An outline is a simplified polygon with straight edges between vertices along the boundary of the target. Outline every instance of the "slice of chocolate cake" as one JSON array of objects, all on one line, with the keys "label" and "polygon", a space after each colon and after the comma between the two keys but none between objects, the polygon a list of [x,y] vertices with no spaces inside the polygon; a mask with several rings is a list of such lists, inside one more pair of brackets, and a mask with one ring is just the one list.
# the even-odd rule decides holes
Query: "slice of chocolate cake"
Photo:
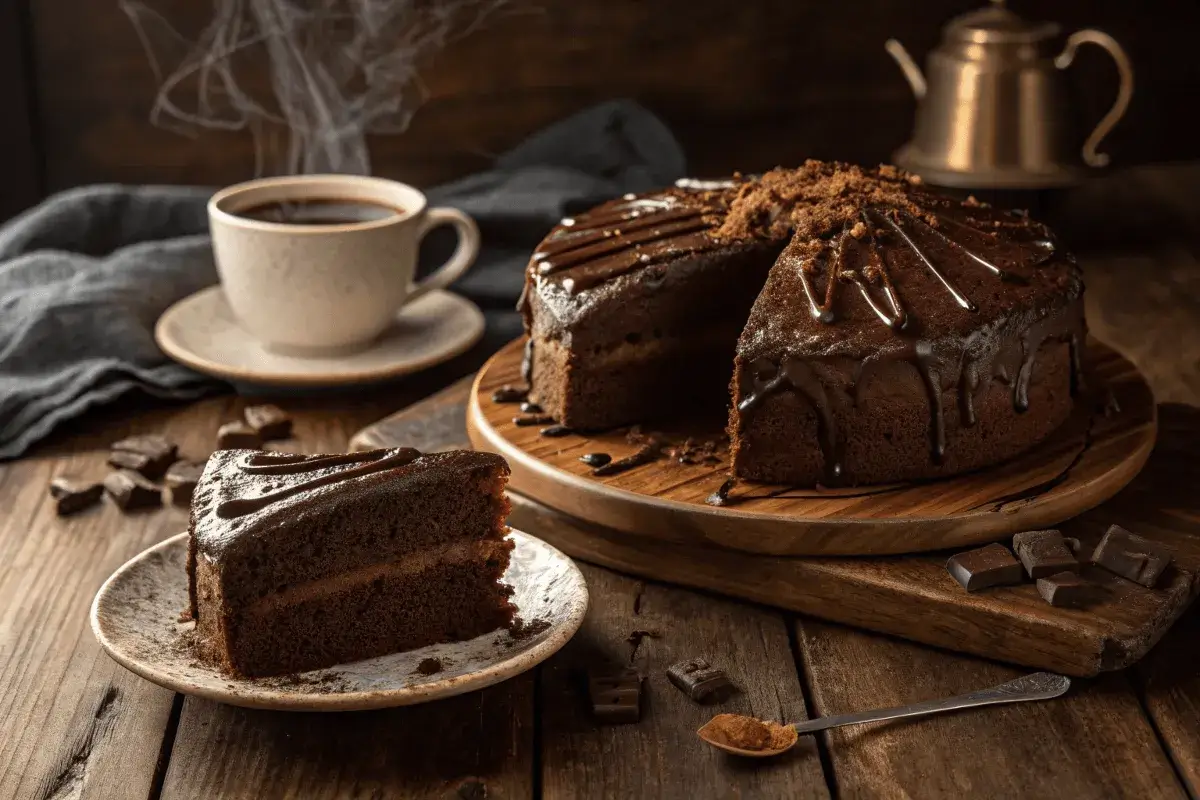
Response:
[{"label": "slice of chocolate cake", "polygon": [[510,471],[501,456],[464,451],[423,455],[410,447],[337,455],[300,456],[251,450],[221,450],[211,456],[193,496],[188,565],[191,607],[202,652],[230,670],[248,676],[266,676],[313,669],[442,642],[468,639],[510,624],[516,609],[509,600],[512,591],[501,583],[513,544],[504,538],[509,504],[503,492]]}]

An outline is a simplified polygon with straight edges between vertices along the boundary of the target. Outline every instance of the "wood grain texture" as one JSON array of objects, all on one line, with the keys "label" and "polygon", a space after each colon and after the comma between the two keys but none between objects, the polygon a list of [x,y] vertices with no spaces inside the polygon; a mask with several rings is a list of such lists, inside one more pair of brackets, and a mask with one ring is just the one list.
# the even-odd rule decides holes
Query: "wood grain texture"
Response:
[{"label": "wood grain texture", "polygon": [[[693,593],[623,577],[599,568],[584,566],[584,573],[594,598],[588,617],[574,640],[542,668],[540,694],[542,758],[542,796],[548,799],[596,797],[713,798],[740,797],[819,798],[828,796],[815,743],[808,739],[785,757],[756,765],[737,760],[703,743],[694,732],[717,713],[731,712],[787,721],[806,719],[803,695],[794,666],[785,619],[777,613],[704,597]],[[643,677],[642,720],[637,724],[599,725],[590,717],[585,690],[587,669],[604,664],[633,665]],[[726,670],[740,691],[723,704],[697,705],[668,682],[665,671],[672,663],[702,656]]]},{"label": "wood grain texture", "polygon": [[[1200,592],[1200,529],[1189,535],[1184,568],[1177,568],[1163,586],[1151,591],[1094,569],[1087,574],[1107,589],[1103,601],[1082,611],[1051,607],[1039,596],[1033,583],[966,594],[944,570],[945,555],[880,558],[780,558],[693,547],[630,536],[574,519],[514,493],[510,523],[519,529],[532,532],[574,557],[632,574],[723,594],[949,649],[1077,676],[1121,669],[1143,657]],[[1092,519],[1072,522],[1064,531],[1094,545],[1104,527],[1098,522],[1105,512],[1099,508]],[[1153,538],[1172,539],[1149,530]]]},{"label": "wood grain texture", "polygon": [[[626,441],[627,429],[549,438],[539,435],[540,426],[514,425],[515,405],[493,402],[492,392],[503,385],[520,384],[520,341],[501,349],[479,372],[468,406],[468,433],[475,448],[501,453],[512,467],[512,489],[576,518],[640,536],[775,555],[856,555],[902,553],[981,544],[1018,531],[1048,527],[1101,503],[1129,482],[1141,467],[1154,443],[1155,411],[1151,391],[1132,364],[1094,340],[1089,348],[1087,364],[1092,390],[1081,397],[1071,418],[1044,442],[1019,457],[985,470],[933,482],[827,489],[743,482],[733,492],[736,504],[719,509],[704,502],[728,477],[729,462],[687,465],[666,457],[613,476],[598,479],[578,458],[584,453],[605,452],[618,459],[638,449]],[[721,428],[671,430],[667,424],[662,432],[681,441],[687,435],[711,439],[722,436]],[[1103,411],[1105,393],[1111,390],[1121,410],[1110,414]]]},{"label": "wood grain texture", "polygon": [[533,675],[527,674],[493,688],[424,705],[389,710],[336,714],[281,713],[237,708],[190,697],[186,699],[162,794],[162,798],[339,798],[344,797],[469,798],[482,797],[510,800],[533,797]]},{"label": "wood grain texture", "polygon": [[[1124,675],[1112,675],[1090,681],[1077,681],[1067,696],[1051,701],[985,708],[929,717],[917,722],[899,721],[833,729],[824,733],[840,797],[1185,798],[1172,768]],[[826,715],[856,709],[893,706],[965,692],[1010,680],[1020,673],[1010,668],[804,619],[798,623],[799,648],[817,714]]]},{"label": "wood grain texture", "polygon": [[[833,157],[869,163],[886,160],[911,132],[914,104],[910,89],[881,45],[890,36],[899,37],[922,63],[948,18],[979,6],[972,0],[930,0],[917,13],[885,0],[794,4],[616,0],[602,4],[552,0],[536,3],[519,0],[513,9],[421,66],[428,100],[405,135],[376,137],[371,143],[378,174],[426,184],[474,171],[536,129],[575,110],[612,97],[633,97],[661,115],[679,136],[698,174],[761,169],[810,157]],[[147,120],[156,86],[132,26],[116,4],[36,0],[32,6],[34,50],[50,185],[56,188],[90,181],[230,183],[254,172],[254,156],[247,132],[204,132],[194,139],[152,127]],[[1060,2],[1051,11],[1026,0],[1012,5],[1030,17],[1052,16],[1068,30],[1097,25],[1118,38],[1134,58],[1138,84],[1130,112],[1104,144],[1117,164],[1195,156],[1194,136],[1176,121],[1186,114],[1188,92],[1178,90],[1200,75],[1190,51],[1190,33],[1200,21],[1193,5],[1155,1],[1135,17],[1117,0]],[[1075,101],[1071,116],[1082,132],[1112,104],[1115,72],[1104,54],[1084,50],[1068,76]],[[211,15],[211,4],[161,0],[154,3],[183,34],[194,37]],[[248,82],[259,90],[267,78],[259,74]]]}]

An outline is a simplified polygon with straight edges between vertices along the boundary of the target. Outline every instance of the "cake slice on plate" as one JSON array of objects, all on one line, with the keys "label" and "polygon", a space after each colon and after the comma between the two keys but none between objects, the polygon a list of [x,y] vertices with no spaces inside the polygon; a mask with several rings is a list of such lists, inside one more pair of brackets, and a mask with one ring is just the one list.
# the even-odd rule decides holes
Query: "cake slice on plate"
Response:
[{"label": "cake slice on plate", "polygon": [[266,676],[315,669],[441,642],[465,640],[511,624],[516,609],[510,601],[511,589],[501,582],[513,544],[504,538],[509,504],[503,493],[510,469],[499,455],[462,451],[423,455],[410,447],[347,454],[306,456],[247,450],[226,450],[213,453],[195,490],[190,528],[188,566],[191,607],[202,651],[226,669],[247,676]]}]

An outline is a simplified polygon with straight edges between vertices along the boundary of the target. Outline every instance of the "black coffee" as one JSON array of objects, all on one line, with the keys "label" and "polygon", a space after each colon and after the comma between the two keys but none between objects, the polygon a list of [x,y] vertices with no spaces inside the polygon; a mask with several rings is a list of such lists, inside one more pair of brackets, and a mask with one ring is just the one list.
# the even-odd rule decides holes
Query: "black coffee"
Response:
[{"label": "black coffee", "polygon": [[379,203],[354,199],[328,198],[311,198],[301,200],[279,201],[264,203],[233,212],[238,216],[259,221],[303,225],[334,225],[379,220],[402,214],[404,209]]}]

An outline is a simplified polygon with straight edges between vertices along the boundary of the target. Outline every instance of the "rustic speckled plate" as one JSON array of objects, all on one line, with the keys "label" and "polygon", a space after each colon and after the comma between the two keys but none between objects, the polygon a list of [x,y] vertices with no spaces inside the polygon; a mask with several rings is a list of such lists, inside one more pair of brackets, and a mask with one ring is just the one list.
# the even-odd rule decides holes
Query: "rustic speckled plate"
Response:
[{"label": "rustic speckled plate", "polygon": [[[188,602],[185,565],[188,534],[179,534],[139,554],[117,570],[98,591],[91,608],[91,624],[98,641],[114,660],[146,679],[172,690],[239,706],[296,711],[347,711],[415,704],[477,690],[503,681],[535,666],[561,648],[580,627],[588,605],[587,587],[580,571],[568,557],[541,540],[515,530],[510,534],[516,545],[504,580],[515,589],[514,599],[527,630],[515,637],[507,630],[497,630],[468,641],[436,645],[319,670],[275,678],[249,679],[231,676],[196,658],[190,642],[195,623],[177,621]],[[422,674],[417,666],[427,659],[437,659],[442,670],[430,675]]]}]

